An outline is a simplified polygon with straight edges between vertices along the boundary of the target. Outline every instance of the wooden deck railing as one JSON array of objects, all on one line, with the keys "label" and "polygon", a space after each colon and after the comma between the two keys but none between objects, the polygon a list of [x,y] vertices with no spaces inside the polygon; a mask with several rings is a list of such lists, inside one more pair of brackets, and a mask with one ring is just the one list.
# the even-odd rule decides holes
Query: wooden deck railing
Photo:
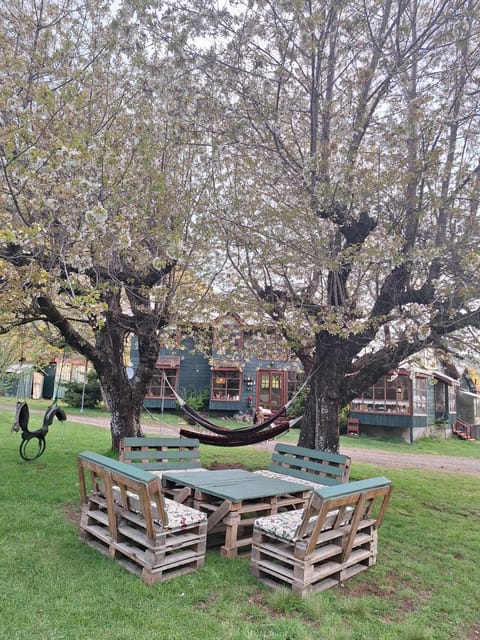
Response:
[{"label": "wooden deck railing", "polygon": [[466,440],[473,440],[474,438],[473,429],[473,425],[470,424],[459,418],[458,417],[452,425],[452,432],[459,437]]}]

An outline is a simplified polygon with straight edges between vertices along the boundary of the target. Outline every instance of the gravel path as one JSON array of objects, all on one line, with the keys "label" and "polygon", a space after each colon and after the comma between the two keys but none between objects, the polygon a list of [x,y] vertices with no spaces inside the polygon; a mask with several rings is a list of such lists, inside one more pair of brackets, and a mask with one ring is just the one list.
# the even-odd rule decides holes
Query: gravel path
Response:
[{"label": "gravel path", "polygon": [[441,471],[449,473],[459,473],[469,475],[480,476],[480,443],[478,446],[478,457],[474,458],[446,456],[433,454],[408,454],[387,452],[379,450],[355,448],[342,448],[342,453],[350,456],[354,462],[368,464],[373,464],[386,467],[395,468],[413,469],[433,471]]},{"label": "gravel path", "polygon": [[[383,467],[425,470],[452,473],[458,473],[475,476],[480,476],[480,441],[471,444],[478,447],[478,457],[458,457],[429,454],[423,454],[388,452],[375,449],[367,449],[351,446],[342,448],[340,452],[351,457],[352,461],[361,464],[371,464]],[[180,429],[160,422],[155,425],[149,424],[144,427],[146,432],[154,434],[177,436]],[[98,418],[83,416],[71,416],[71,420],[77,422],[109,429],[110,422],[108,418]],[[267,450],[272,450],[276,441],[271,440],[250,446]],[[12,407],[0,406],[0,409],[12,411]],[[39,411],[31,410],[31,413],[43,413]]]},{"label": "gravel path", "polygon": [[[425,470],[480,476],[480,441],[478,441],[478,457],[474,458],[468,457],[456,457],[431,454],[423,454],[388,452],[375,449],[365,449],[358,447],[343,447],[341,452],[351,457],[352,461],[361,464],[372,464],[389,468],[397,468]],[[149,433],[155,433],[163,435],[178,435],[179,429],[162,423],[156,425],[146,425],[145,430]],[[105,428],[109,428],[109,420],[101,418],[92,418],[72,416],[72,420],[95,425]],[[276,441],[268,441],[251,446],[268,450],[272,450]]]}]

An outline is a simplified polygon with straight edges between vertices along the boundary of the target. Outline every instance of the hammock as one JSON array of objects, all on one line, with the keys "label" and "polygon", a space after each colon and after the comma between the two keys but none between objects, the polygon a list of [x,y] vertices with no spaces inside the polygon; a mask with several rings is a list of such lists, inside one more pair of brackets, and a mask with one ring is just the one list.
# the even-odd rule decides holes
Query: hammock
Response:
[{"label": "hammock", "polygon": [[186,437],[197,438],[201,443],[216,446],[230,447],[237,446],[243,446],[253,444],[273,438],[290,429],[290,421],[283,421],[280,424],[266,428],[262,431],[254,433],[250,432],[239,438],[235,437],[239,430],[231,429],[228,430],[229,435],[216,435],[185,429],[180,429],[180,435]]},{"label": "hammock", "polygon": [[247,438],[249,434],[258,433],[268,427],[282,416],[285,414],[287,406],[285,406],[273,414],[267,419],[260,423],[253,425],[254,426],[243,427],[233,430],[230,428],[220,426],[211,422],[186,404],[180,407],[186,415],[201,426],[219,435],[227,435],[233,432],[238,435],[239,438],[243,437]]},{"label": "hammock", "polygon": [[271,425],[283,415],[285,414],[288,407],[291,403],[293,399],[276,412],[260,423],[251,426],[239,428],[234,430],[230,428],[220,426],[211,422],[187,404],[178,394],[168,381],[164,374],[164,381],[169,387],[181,409],[190,419],[206,429],[218,435],[228,436],[234,432],[237,440],[243,439],[248,440],[250,435],[260,432]]}]

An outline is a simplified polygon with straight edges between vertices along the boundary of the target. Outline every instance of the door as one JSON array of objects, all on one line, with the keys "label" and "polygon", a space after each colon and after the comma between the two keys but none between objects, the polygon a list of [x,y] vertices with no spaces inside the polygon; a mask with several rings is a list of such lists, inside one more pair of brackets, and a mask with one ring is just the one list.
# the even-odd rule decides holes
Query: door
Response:
[{"label": "door", "polygon": [[284,372],[272,370],[259,370],[257,380],[257,407],[261,407],[275,411],[283,407],[285,403],[284,378]]}]

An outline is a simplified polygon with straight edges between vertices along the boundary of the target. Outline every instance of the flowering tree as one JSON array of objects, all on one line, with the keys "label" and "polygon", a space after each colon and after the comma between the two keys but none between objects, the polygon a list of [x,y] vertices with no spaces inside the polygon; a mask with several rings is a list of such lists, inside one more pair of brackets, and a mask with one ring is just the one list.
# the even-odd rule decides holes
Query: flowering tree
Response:
[{"label": "flowering tree", "polygon": [[[183,93],[188,77],[175,84],[175,74],[180,73],[166,55],[161,61],[157,47],[154,76],[149,71],[148,47],[135,27],[134,13],[126,11],[113,20],[107,3],[90,0],[40,1],[0,3],[1,78],[0,93],[1,230],[2,294],[9,303],[2,316],[3,330],[25,323],[43,321],[62,335],[67,345],[93,362],[112,413],[112,444],[115,449],[121,437],[140,433],[139,415],[158,354],[161,329],[172,320],[172,299],[179,313],[182,277],[193,259],[193,250],[188,244],[193,221],[191,212],[200,205],[202,194],[201,176],[193,180],[194,168],[202,165],[185,125],[189,117],[188,95]],[[134,381],[128,381],[126,369],[130,335],[138,337],[139,361]],[[196,289],[189,275],[190,293]]]},{"label": "flowering tree", "polygon": [[275,320],[310,375],[310,391],[299,442],[304,445],[329,450],[338,449],[338,411],[388,370],[425,346],[446,347],[446,338],[466,326],[480,325],[478,272],[480,163],[478,155],[480,114],[479,67],[479,3],[475,0],[414,0],[407,2],[284,2],[239,0],[231,10],[203,0],[197,14],[207,16],[211,47],[197,49],[215,81],[210,99],[216,99],[213,160],[217,170],[214,206],[223,231],[231,265],[260,308]]}]

